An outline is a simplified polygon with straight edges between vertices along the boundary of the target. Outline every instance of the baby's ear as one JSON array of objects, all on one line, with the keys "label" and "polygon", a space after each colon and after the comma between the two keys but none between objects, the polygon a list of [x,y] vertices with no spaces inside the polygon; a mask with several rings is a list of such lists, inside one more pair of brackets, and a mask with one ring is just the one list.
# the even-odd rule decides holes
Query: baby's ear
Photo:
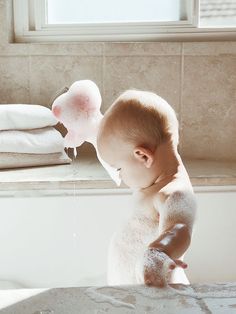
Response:
[{"label": "baby's ear", "polygon": [[139,160],[138,161],[142,163],[146,168],[150,168],[152,165],[154,160],[154,156],[153,152],[149,149],[142,147],[136,147],[133,152],[135,158]]}]

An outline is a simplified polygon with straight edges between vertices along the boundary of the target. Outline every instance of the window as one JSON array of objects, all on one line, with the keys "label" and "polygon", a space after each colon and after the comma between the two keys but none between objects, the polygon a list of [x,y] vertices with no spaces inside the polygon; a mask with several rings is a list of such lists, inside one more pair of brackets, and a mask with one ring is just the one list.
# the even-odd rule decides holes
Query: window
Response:
[{"label": "window", "polygon": [[205,27],[209,26],[218,27],[227,27],[236,26],[236,0],[224,0],[226,1],[218,0],[201,0],[200,3],[200,26]]},{"label": "window", "polygon": [[189,39],[207,37],[214,37],[235,38],[236,14],[236,7],[235,0],[226,0],[225,2],[218,0],[108,0],[14,0],[14,18],[15,42],[59,41],[79,41],[104,41],[108,40],[115,41],[145,41],[164,39]]},{"label": "window", "polygon": [[[46,3],[46,18],[48,24],[65,24],[88,23],[112,23],[135,22],[143,22],[147,21],[154,22],[179,21],[186,18],[182,16],[180,8],[183,1],[177,0],[167,0],[163,1],[151,0],[118,0],[101,0],[97,1],[91,0],[78,0],[80,1],[72,0],[63,1],[49,0]],[[152,10],[148,9],[152,7]]]}]

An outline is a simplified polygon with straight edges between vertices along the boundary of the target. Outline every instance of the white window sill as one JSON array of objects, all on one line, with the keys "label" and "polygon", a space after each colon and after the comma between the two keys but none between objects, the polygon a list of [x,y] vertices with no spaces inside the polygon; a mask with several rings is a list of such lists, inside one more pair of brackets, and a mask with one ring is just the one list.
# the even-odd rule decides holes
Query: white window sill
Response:
[{"label": "white window sill", "polygon": [[236,28],[197,28],[193,27],[181,28],[176,28],[166,27],[158,30],[154,28],[152,32],[147,33],[142,29],[136,29],[133,33],[127,32],[106,33],[102,34],[97,33],[92,28],[91,32],[81,32],[69,30],[61,32],[51,30],[31,31],[27,31],[22,35],[16,35],[15,40],[16,43],[36,43],[43,42],[41,43],[60,42],[97,42],[116,41],[121,42],[154,41],[209,41],[214,40],[218,41],[232,40],[236,40]]}]

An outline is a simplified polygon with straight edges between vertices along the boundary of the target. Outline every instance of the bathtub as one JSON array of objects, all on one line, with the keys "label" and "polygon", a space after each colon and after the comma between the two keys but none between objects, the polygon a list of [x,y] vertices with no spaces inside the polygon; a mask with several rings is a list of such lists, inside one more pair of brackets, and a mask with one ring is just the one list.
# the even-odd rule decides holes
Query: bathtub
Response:
[{"label": "bathtub", "polygon": [[[44,195],[45,193],[34,195],[30,194],[0,197],[0,288],[5,289],[16,287],[35,288],[106,285],[106,259],[109,240],[113,232],[131,213],[129,204],[130,200],[130,192],[126,190],[84,190],[71,193],[60,191],[55,195]],[[236,187],[195,187],[198,204],[198,213],[191,245],[186,254],[185,260],[189,265],[187,272],[188,277],[191,283],[236,281]]]}]

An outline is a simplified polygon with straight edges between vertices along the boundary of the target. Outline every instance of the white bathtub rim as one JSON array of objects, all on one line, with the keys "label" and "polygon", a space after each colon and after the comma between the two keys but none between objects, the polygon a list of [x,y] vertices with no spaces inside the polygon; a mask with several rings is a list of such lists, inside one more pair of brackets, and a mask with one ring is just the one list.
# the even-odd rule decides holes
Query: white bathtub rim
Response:
[{"label": "white bathtub rim", "polygon": [[[60,197],[71,196],[85,196],[89,195],[93,196],[106,195],[131,195],[132,191],[129,188],[119,189],[112,188],[114,189],[77,189],[79,190],[70,189],[40,190],[12,190],[0,191],[0,197],[45,197],[56,196]],[[226,185],[222,186],[193,186],[194,192],[197,193],[209,193],[213,192],[220,193],[225,193],[230,192],[228,193],[236,192],[236,185]]]}]

